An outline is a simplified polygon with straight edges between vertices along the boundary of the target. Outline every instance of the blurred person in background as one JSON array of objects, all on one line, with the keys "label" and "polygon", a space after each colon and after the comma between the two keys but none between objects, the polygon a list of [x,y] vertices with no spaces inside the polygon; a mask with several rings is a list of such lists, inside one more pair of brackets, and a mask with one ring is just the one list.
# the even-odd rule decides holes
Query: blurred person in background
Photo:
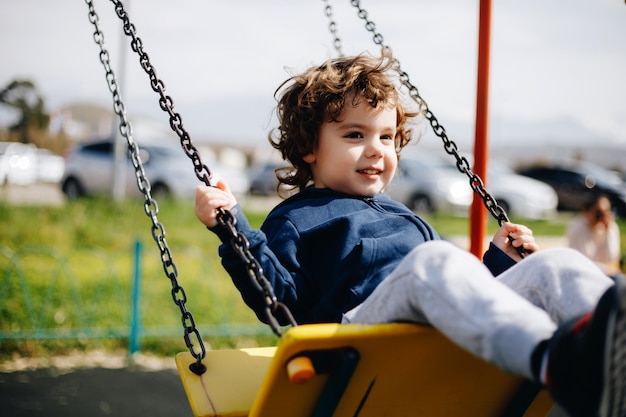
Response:
[{"label": "blurred person in background", "polygon": [[581,213],[572,220],[567,231],[568,246],[579,251],[596,263],[607,275],[613,278],[622,275],[620,267],[620,232],[614,217],[610,200],[606,195],[598,194],[583,205]]}]

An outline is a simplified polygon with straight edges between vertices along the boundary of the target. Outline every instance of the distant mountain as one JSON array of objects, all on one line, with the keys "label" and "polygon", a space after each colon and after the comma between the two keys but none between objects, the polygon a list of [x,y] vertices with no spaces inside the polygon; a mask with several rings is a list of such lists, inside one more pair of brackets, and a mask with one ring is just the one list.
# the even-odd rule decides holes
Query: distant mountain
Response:
[{"label": "distant mountain", "polygon": [[562,144],[563,145],[587,145],[592,143],[613,144],[618,143],[618,138],[613,137],[611,134],[591,129],[583,125],[575,119],[564,117],[538,120],[530,122],[517,120],[509,118],[502,118],[494,117],[491,123],[491,130],[490,134],[494,141],[505,142],[508,144],[540,143],[545,144],[547,140],[550,145]]}]

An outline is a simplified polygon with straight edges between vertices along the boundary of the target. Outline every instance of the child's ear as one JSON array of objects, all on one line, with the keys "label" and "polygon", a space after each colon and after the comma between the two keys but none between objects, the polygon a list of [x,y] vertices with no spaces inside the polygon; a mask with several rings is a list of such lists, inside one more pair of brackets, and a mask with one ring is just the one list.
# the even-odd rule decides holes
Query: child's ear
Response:
[{"label": "child's ear", "polygon": [[302,157],[303,161],[309,164],[310,164],[316,161],[315,153],[312,152]]}]

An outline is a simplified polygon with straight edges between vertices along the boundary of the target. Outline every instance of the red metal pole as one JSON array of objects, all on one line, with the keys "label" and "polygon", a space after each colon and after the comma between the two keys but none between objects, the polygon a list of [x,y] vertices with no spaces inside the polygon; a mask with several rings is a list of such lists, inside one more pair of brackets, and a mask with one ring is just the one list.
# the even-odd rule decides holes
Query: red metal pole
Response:
[{"label": "red metal pole", "polygon": [[[474,154],[474,166],[473,171],[486,183],[488,151],[488,104],[489,82],[490,44],[491,20],[491,0],[480,0],[478,52],[477,91]],[[481,197],[474,193],[470,216],[470,252],[481,259],[484,251],[483,244],[486,232],[487,220],[487,212]]]}]

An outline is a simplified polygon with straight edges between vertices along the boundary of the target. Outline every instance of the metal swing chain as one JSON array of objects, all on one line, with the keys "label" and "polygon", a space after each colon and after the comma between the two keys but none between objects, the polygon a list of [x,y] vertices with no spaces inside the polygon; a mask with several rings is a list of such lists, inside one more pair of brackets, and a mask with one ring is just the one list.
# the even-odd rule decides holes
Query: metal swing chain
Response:
[{"label": "metal swing chain", "polygon": [[[175,304],[180,308],[184,334],[184,340],[191,354],[197,361],[189,368],[199,374],[203,373],[206,369],[200,361],[206,356],[206,350],[192,314],[186,307],[187,296],[184,289],[177,281],[178,272],[165,238],[165,229],[157,218],[158,210],[157,202],[152,198],[150,183],[146,176],[139,154],[138,145],[132,140],[132,128],[127,118],[124,104],[121,98],[116,77],[111,65],[108,51],[104,48],[104,37],[99,25],[99,18],[95,10],[92,0],[85,0],[89,8],[88,16],[95,29],[93,36],[95,42],[100,48],[100,60],[104,67],[108,86],[113,98],[115,112],[120,119],[119,130],[128,143],[128,152],[135,170],[138,188],[144,194],[144,210],[146,214],[152,221],[152,236],[160,251],[163,268],[172,285],[171,294]],[[197,340],[200,352],[195,351],[192,336]]]},{"label": "metal swing chain", "polygon": [[[399,60],[394,58],[395,67],[399,74],[401,83],[407,88],[410,96],[417,104],[420,110],[429,122],[435,134],[442,140],[445,151],[449,154],[454,156],[456,160],[456,165],[459,171],[468,177],[470,185],[474,192],[480,196],[489,212],[498,222],[500,226],[505,222],[509,222],[509,219],[504,209],[500,206],[492,195],[487,191],[481,178],[472,171],[469,161],[459,153],[457,144],[452,140],[448,138],[445,128],[441,125],[436,117],[430,110],[425,100],[421,97],[417,88],[410,82],[408,74],[401,69]],[[351,0],[351,5],[357,9],[358,17],[364,21],[366,30],[370,32],[373,36],[373,42],[382,48],[389,49],[389,46],[385,45],[383,41],[383,37],[376,29],[375,23],[368,19],[368,14],[360,5],[360,0]],[[336,32],[332,34],[336,36]],[[523,253],[519,254],[523,257]]]},{"label": "metal swing chain", "polygon": [[344,55],[342,51],[342,44],[341,40],[338,35],[337,26],[334,20],[333,15],[333,10],[332,6],[328,0],[322,0],[325,5],[325,14],[330,22],[328,27],[330,32],[333,37],[333,41],[334,47],[340,57]]},{"label": "metal swing chain", "polygon": [[[135,25],[131,23],[127,13],[121,1],[117,0],[110,0],[114,5],[117,16],[122,20],[124,33],[131,38],[130,44],[133,51],[138,54],[141,66],[149,77],[152,90],[159,95],[159,105],[164,112],[168,113],[170,126],[180,139],[180,143],[185,153],[192,161],[196,175],[205,185],[211,186],[212,172],[201,160],[199,151],[193,144],[190,136],[184,127],[181,115],[174,111],[174,105],[173,100],[170,96],[165,94],[165,86],[163,81],[156,76],[156,72],[150,61],[148,54],[143,49],[143,43],[136,33]],[[263,274],[262,268],[249,249],[250,245],[246,237],[236,229],[236,218],[227,210],[219,209],[217,219],[219,225],[229,231],[231,239],[230,243],[232,247],[246,266],[246,270],[253,284],[262,295],[265,302],[265,312],[267,320],[273,332],[278,336],[282,335],[280,325],[276,315],[282,313],[292,326],[298,326],[286,305],[278,301],[271,284]]]}]

